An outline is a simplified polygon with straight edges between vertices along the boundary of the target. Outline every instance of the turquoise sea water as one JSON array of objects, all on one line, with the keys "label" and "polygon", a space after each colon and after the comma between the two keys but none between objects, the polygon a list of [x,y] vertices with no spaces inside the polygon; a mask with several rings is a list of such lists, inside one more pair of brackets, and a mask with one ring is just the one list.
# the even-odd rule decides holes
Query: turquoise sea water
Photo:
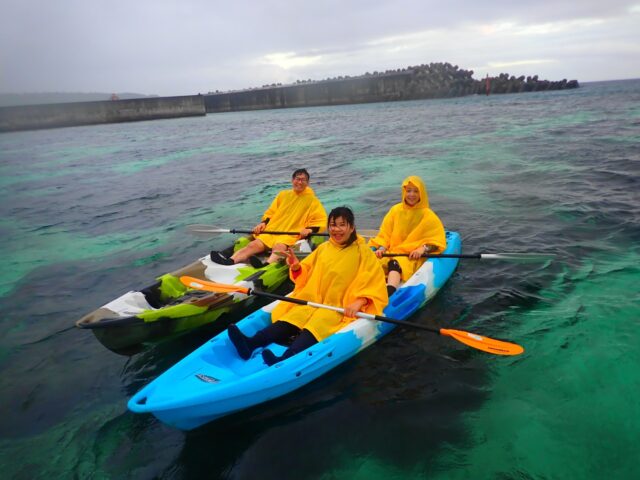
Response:
[{"label": "turquoise sea water", "polygon": [[[6,478],[399,478],[474,479],[637,478],[640,426],[640,353],[636,334],[640,319],[640,81],[589,83],[578,90],[442,100],[222,114],[194,118],[0,134],[0,313],[0,464]],[[135,392],[218,331],[213,326],[150,346],[129,358],[106,350],[89,332],[75,328],[74,320],[112,299],[229,242],[227,236],[208,239],[188,236],[183,227],[194,222],[240,228],[253,226],[276,192],[287,187],[291,171],[301,165],[311,170],[311,184],[328,209],[345,203],[353,207],[360,227],[376,228],[387,209],[399,199],[401,180],[411,174],[421,175],[427,184],[431,205],[449,229],[461,232],[465,252],[556,252],[556,260],[542,265],[465,260],[437,299],[412,321],[468,330],[521,343],[527,350],[520,357],[495,357],[443,338],[401,328],[329,375],[289,396],[186,433],[170,429],[149,416],[134,415],[126,410],[126,401]]]}]

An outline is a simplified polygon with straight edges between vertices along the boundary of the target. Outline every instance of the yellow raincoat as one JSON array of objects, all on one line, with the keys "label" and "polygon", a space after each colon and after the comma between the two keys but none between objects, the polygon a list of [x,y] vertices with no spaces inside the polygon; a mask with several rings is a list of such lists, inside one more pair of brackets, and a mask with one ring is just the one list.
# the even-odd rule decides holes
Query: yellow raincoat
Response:
[{"label": "yellow raincoat", "polygon": [[[363,309],[365,313],[380,315],[388,302],[384,274],[373,252],[368,248],[364,239],[358,236],[357,240],[347,247],[342,247],[330,239],[322,244],[312,253],[300,263],[301,267],[296,277],[291,271],[290,275],[295,284],[292,296],[303,300],[345,308],[358,298],[365,298],[369,301]],[[306,305],[297,305],[281,301],[272,312],[272,322],[282,320],[310,331],[318,341],[326,338],[351,322],[353,318],[344,317],[342,313]]]},{"label": "yellow raincoat", "polygon": [[[409,176],[402,182],[402,202],[393,206],[384,218],[377,236],[369,240],[369,245],[375,247],[385,247],[389,253],[408,253],[423,245],[434,245],[438,249],[430,253],[441,253],[446,247],[445,231],[442,223],[438,217],[429,207],[427,191],[419,176]],[[411,260],[407,257],[394,257],[398,262],[402,270],[402,280],[407,281],[424,262],[424,258],[417,260]],[[410,184],[419,189],[420,199],[416,205],[410,206],[405,203],[405,187]],[[383,257],[382,262],[384,269],[392,257]]]},{"label": "yellow raincoat", "polygon": [[[298,232],[306,227],[319,227],[319,231],[325,231],[327,220],[327,215],[324,208],[315,194],[311,187],[307,186],[299,195],[293,189],[280,191],[264,214],[262,220],[270,219],[266,229],[274,231],[291,231]],[[297,236],[262,234],[256,237],[271,249],[275,243],[283,243],[287,245],[292,245],[298,240]]]}]

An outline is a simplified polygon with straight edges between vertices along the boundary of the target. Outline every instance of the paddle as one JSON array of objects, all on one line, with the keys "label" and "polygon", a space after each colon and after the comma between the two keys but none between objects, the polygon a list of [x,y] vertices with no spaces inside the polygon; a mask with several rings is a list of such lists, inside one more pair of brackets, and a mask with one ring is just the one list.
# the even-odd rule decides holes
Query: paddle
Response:
[{"label": "paddle", "polygon": [[[197,235],[204,235],[208,236],[212,234],[230,233],[233,234],[253,234],[253,230],[245,229],[225,229],[216,227],[211,225],[201,224],[193,224],[186,227],[189,233]],[[262,234],[283,235],[298,235],[300,232],[282,231],[272,231],[266,230],[260,233]],[[357,232],[364,237],[374,237],[378,234],[378,230],[363,230]],[[328,237],[329,233],[310,233],[309,236],[321,236]]]},{"label": "paddle", "polygon": [[[470,259],[501,260],[524,263],[545,261],[554,259],[556,254],[530,253],[487,253],[483,254],[424,254],[420,257],[427,258],[447,258]],[[407,253],[383,253],[382,257],[389,257],[410,256]]]},{"label": "paddle", "polygon": [[[524,351],[523,347],[516,344],[493,339],[468,332],[459,330],[433,328],[418,324],[382,316],[358,312],[356,317],[372,320],[377,320],[402,326],[406,326],[450,337],[473,348],[497,355],[518,355]],[[205,291],[230,293],[235,292],[258,296],[304,305],[345,313],[343,308],[302,300],[291,297],[283,296],[239,286],[215,283],[188,276],[183,276],[179,279],[184,285],[196,289]]]}]

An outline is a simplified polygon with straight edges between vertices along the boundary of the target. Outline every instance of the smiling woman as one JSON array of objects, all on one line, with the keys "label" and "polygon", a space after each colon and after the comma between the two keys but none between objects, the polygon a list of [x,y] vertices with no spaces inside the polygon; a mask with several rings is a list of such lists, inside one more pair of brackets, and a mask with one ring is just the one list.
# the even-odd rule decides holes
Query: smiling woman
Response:
[{"label": "smiling woman", "polygon": [[[429,202],[426,188],[420,176],[411,175],[404,180],[401,187],[402,201],[394,205],[383,219],[378,235],[369,240],[369,244],[375,252],[377,258],[382,259],[382,266],[388,273],[387,283],[389,296],[394,293],[402,280],[406,281],[421,267],[425,260],[422,256],[429,253],[439,254],[447,247],[445,231],[441,220],[429,207]],[[392,252],[400,255],[393,257],[387,252]]]},{"label": "smiling woman", "polygon": [[267,365],[272,365],[299,353],[341,329],[360,311],[379,316],[388,302],[385,287],[384,275],[371,251],[367,247],[365,241],[356,234],[354,213],[347,207],[336,207],[329,213],[328,221],[330,238],[300,263],[292,250],[288,250],[287,263],[290,267],[291,277],[296,287],[290,296],[312,302],[337,306],[344,308],[344,313],[307,306],[294,305],[284,302],[279,304],[272,312],[272,324],[250,337],[244,336],[236,325],[229,326],[229,336],[242,358],[249,359],[256,348],[282,342],[291,337],[296,339],[279,358],[268,349],[263,350],[262,355]]}]

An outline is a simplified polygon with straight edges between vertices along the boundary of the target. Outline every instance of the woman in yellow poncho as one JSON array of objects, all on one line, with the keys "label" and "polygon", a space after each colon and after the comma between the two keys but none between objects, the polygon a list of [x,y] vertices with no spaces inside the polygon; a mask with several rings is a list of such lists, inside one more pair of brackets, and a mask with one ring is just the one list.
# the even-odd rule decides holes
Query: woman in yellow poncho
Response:
[{"label": "woman in yellow poncho", "polygon": [[[309,173],[305,168],[295,170],[292,176],[292,189],[280,191],[263,215],[260,223],[254,227],[253,232],[255,239],[227,259],[220,251],[212,251],[210,255],[212,261],[225,265],[250,261],[253,266],[257,268],[264,266],[262,262],[256,255],[271,248],[272,252],[266,263],[272,263],[278,260],[278,252],[282,253],[286,251],[287,247],[293,245],[298,239],[305,238],[311,233],[317,233],[324,227],[327,218],[325,209],[309,185]],[[267,227],[267,223],[270,231],[290,231],[301,232],[297,235],[281,235],[261,234]]]},{"label": "woman in yellow poncho", "polygon": [[292,297],[307,301],[340,307],[344,309],[344,313],[303,305],[281,302],[272,310],[272,324],[250,337],[245,336],[234,323],[228,327],[229,337],[242,358],[248,359],[256,348],[263,347],[275,342],[282,342],[295,335],[295,339],[281,358],[266,349],[262,351],[263,359],[268,366],[298,353],[336,332],[352,321],[358,311],[380,315],[388,302],[384,275],[375,256],[362,238],[356,234],[353,212],[347,207],[338,207],[330,212],[328,220],[330,238],[300,263],[289,248],[287,259],[290,269],[290,276],[295,285]]},{"label": "woman in yellow poncho", "polygon": [[[382,265],[388,272],[387,284],[389,297],[393,294],[401,282],[409,279],[425,261],[422,255],[428,253],[441,253],[446,247],[446,238],[444,228],[439,218],[429,207],[427,191],[422,180],[417,176],[409,176],[402,182],[402,202],[393,206],[384,218],[378,234],[375,238],[370,239],[369,243],[378,258],[382,259]],[[381,257],[386,252],[408,254],[408,256],[396,257]]]}]

